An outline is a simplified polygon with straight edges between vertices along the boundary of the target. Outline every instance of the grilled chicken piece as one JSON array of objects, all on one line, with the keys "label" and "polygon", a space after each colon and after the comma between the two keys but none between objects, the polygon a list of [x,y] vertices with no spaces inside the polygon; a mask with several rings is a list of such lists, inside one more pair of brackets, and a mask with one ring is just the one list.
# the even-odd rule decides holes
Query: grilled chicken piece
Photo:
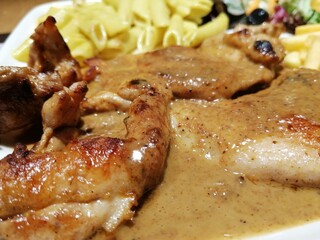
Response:
[{"label": "grilled chicken piece", "polygon": [[35,33],[30,36],[33,42],[30,48],[30,52],[29,57],[28,66],[34,69],[39,72],[57,72],[60,76],[61,82],[63,86],[69,86],[73,83],[80,80],[81,78],[80,64],[72,57],[69,49],[67,45],[64,41],[55,24],[56,22],[53,17],[50,16],[35,29]]},{"label": "grilled chicken piece", "polygon": [[[223,155],[222,162],[227,165],[230,170],[244,173],[252,179],[260,179],[273,180],[284,184],[288,184],[296,186],[303,186],[320,187],[320,160],[319,156],[320,146],[320,117],[317,111],[317,107],[320,100],[319,92],[320,88],[320,72],[304,69],[299,70],[288,70],[272,83],[271,87],[254,95],[247,95],[228,103],[222,108],[217,109],[217,115],[228,117],[227,122],[220,119],[221,126],[219,128],[223,141],[228,144],[227,148]],[[225,113],[226,107],[230,109]]]},{"label": "grilled chicken piece", "polygon": [[[206,40],[198,49],[175,46],[140,55],[126,56],[105,62],[98,59],[92,59],[87,62],[91,69],[98,69],[96,81],[91,83],[91,89],[107,89],[112,92],[117,92],[119,84],[124,81],[135,78],[137,79],[141,78],[156,79],[161,82],[165,82],[172,91],[175,97],[182,98],[193,98],[209,100],[213,100],[223,98],[232,98],[237,92],[245,90],[256,85],[267,85],[274,79],[275,75],[274,66],[278,65],[283,59],[281,43],[274,38],[259,33],[259,36],[267,38],[270,44],[269,46],[276,51],[276,57],[272,58],[272,65],[267,55],[262,51],[255,52],[255,56],[261,58],[259,61],[253,60],[242,45],[236,45],[227,43],[224,39],[224,35],[216,36]],[[246,44],[254,45],[258,37],[251,31],[250,38],[246,39]],[[242,43],[243,36],[241,34],[233,35],[233,40]],[[89,91],[88,97],[99,94],[98,91]],[[261,45],[256,47],[260,49]]]},{"label": "grilled chicken piece", "polygon": [[84,98],[87,91],[87,84],[83,81],[73,83],[70,87],[54,93],[52,97],[50,98],[43,104],[41,112],[42,117],[43,133],[40,141],[33,146],[32,150],[36,152],[41,152],[45,151],[48,145],[50,140],[54,133],[54,130],[60,127],[68,127],[77,126],[80,120],[81,113],[80,106],[81,102]]},{"label": "grilled chicken piece", "polygon": [[258,33],[248,28],[243,29],[232,33],[224,35],[224,41],[232,46],[239,48],[243,52],[251,59],[255,62],[257,62],[270,67],[276,66],[284,59],[285,53],[285,49],[281,44],[279,39],[275,37],[272,37],[262,33]]},{"label": "grilled chicken piece", "polygon": [[42,23],[36,28],[35,33],[30,37],[34,40],[30,52],[30,56],[29,67],[0,67],[0,116],[1,122],[0,131],[0,135],[3,139],[7,139],[9,135],[16,136],[21,134],[25,131],[30,128],[41,119],[41,111],[43,103],[57,91],[62,91],[64,87],[68,87],[73,83],[81,80],[80,67],[78,63],[71,57],[69,49],[55,26],[55,22],[52,17],[48,17],[46,21]]},{"label": "grilled chicken piece", "polygon": [[0,67],[0,123],[0,136],[6,136],[9,134],[18,135],[35,124],[40,119],[40,115],[43,102],[54,92],[62,90],[63,86],[60,83],[60,78],[58,74],[54,73],[51,74],[39,73],[30,68],[6,67]]},{"label": "grilled chicken piece", "polygon": [[27,150],[25,146],[17,145],[13,153],[4,158],[0,163],[0,239],[85,239],[102,227],[107,231],[112,232],[119,223],[132,217],[132,206],[137,205],[137,201],[145,191],[152,189],[158,184],[162,177],[169,144],[170,134],[167,110],[169,96],[159,91],[160,87],[156,87],[144,80],[134,80],[124,89],[119,94],[132,102],[125,123],[128,131],[126,139],[91,136],[83,137],[70,142],[64,150],[39,153]]},{"label": "grilled chicken piece", "polygon": [[[252,180],[275,181],[284,185],[295,186],[320,187],[320,160],[319,156],[320,146],[320,116],[317,110],[317,106],[320,101],[320,72],[304,69],[286,71],[272,83],[271,87],[257,93],[243,96],[233,100],[223,100],[212,103],[202,103],[178,101],[173,106],[174,111],[172,123],[176,123],[173,128],[178,129],[179,124],[186,122],[180,129],[185,129],[183,134],[187,136],[175,141],[189,144],[198,143],[195,147],[191,144],[190,148],[200,148],[206,157],[232,172],[243,174]],[[186,135],[190,130],[192,134]]]}]

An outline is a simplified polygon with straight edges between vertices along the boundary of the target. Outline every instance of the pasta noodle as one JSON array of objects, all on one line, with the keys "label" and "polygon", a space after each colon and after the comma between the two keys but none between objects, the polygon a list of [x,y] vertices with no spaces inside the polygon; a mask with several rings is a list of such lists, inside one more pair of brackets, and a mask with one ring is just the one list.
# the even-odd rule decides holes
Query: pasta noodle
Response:
[{"label": "pasta noodle", "polygon": [[135,52],[140,53],[150,51],[156,48],[161,41],[162,40],[163,30],[160,28],[155,27],[150,25],[147,25],[138,38],[137,47],[137,51]]},{"label": "pasta noodle", "polygon": [[209,0],[199,0],[195,1],[191,0],[167,0],[168,3],[173,10],[174,13],[179,15],[183,17],[184,18],[194,21],[198,24],[202,22],[201,21],[202,17],[206,15],[211,10],[213,3],[213,1]]},{"label": "pasta noodle", "polygon": [[100,21],[94,20],[96,21],[83,21],[83,25],[79,25],[80,30],[85,36],[89,38],[95,47],[98,51],[101,51],[106,47],[107,43],[107,33],[105,28],[104,25],[99,22]]},{"label": "pasta noodle", "polygon": [[168,8],[165,2],[165,0],[156,0],[158,1],[153,1],[151,5],[150,3],[150,9],[152,20],[153,25],[157,27],[165,27],[169,26],[170,18],[170,13]]},{"label": "pasta noodle", "polygon": [[117,9],[118,9],[118,12],[120,19],[129,25],[131,25],[133,22],[133,15],[132,8],[133,0],[121,0],[123,1],[118,1],[119,5]]},{"label": "pasta noodle", "polygon": [[137,19],[139,22],[139,20],[145,23],[150,24],[151,24],[151,17],[149,9],[149,0],[133,0],[133,7],[132,5],[133,12]]},{"label": "pasta noodle", "polygon": [[217,34],[226,30],[229,24],[229,20],[226,14],[222,12],[218,16],[215,20],[207,23],[199,27],[196,31],[192,40],[190,44],[192,46],[196,46],[200,44],[203,40],[213,35]]},{"label": "pasta noodle", "polygon": [[[99,56],[105,59],[109,59],[120,55],[134,53],[141,53],[163,47],[175,45],[192,46],[197,46],[206,38],[212,35],[225,31],[228,26],[228,19],[226,15],[221,15],[212,21],[201,26],[202,18],[210,12],[212,7],[213,1],[209,0],[102,0],[73,0],[74,5],[66,6],[61,8],[53,7],[49,9],[47,13],[39,18],[40,23],[49,15],[53,16],[57,21],[57,26],[63,37],[70,49],[72,54],[80,63],[85,59],[95,56]],[[31,40],[26,40],[13,54],[15,58],[21,61],[27,61]]]},{"label": "pasta noodle", "polygon": [[166,32],[165,32],[163,40],[163,46],[166,47],[174,45],[182,45],[183,27],[183,21],[181,16],[176,14],[174,15],[173,15],[170,21],[170,25]]},{"label": "pasta noodle", "polygon": [[32,41],[31,39],[26,39],[13,53],[13,57],[19,61],[23,62],[27,62],[28,61],[30,45],[31,45]]},{"label": "pasta noodle", "polygon": [[193,3],[192,4],[190,3],[190,7],[189,13],[186,17],[186,18],[199,24],[200,23],[202,18],[208,12],[208,8],[210,10],[213,4],[213,2],[209,0],[199,0],[197,1],[189,1]]},{"label": "pasta noodle", "polygon": [[76,35],[72,37],[70,37],[67,41],[67,43],[71,51],[72,56],[73,56],[81,62],[84,60],[96,55],[96,52],[91,42],[87,41],[88,40],[81,35]]},{"label": "pasta noodle", "polygon": [[190,46],[192,40],[193,40],[195,32],[196,31],[198,27],[197,24],[191,21],[186,20],[184,21],[183,22],[183,46]]}]

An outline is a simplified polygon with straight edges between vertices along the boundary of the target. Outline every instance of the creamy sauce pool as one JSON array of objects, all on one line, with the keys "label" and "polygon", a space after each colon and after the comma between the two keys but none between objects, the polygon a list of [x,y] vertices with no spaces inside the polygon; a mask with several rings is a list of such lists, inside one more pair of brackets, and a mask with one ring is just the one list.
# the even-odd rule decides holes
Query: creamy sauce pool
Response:
[{"label": "creamy sauce pool", "polygon": [[[282,134],[274,129],[279,128],[278,121],[289,113],[295,113],[295,108],[303,115],[312,119],[316,122],[320,121],[319,116],[314,112],[315,107],[313,103],[319,101],[318,91],[313,91],[316,95],[309,95],[311,85],[306,81],[295,81],[289,84],[298,84],[296,88],[287,95],[287,87],[273,89],[269,98],[263,98],[265,93],[261,93],[259,101],[255,101],[245,98],[237,102],[205,102],[189,100],[175,100],[170,105],[170,114],[172,129],[172,136],[170,152],[167,161],[167,166],[162,183],[141,202],[132,221],[119,227],[115,234],[118,240],[181,239],[185,240],[198,239],[210,240],[217,239],[237,239],[266,233],[315,221],[320,220],[320,190],[316,188],[293,188],[273,182],[253,181],[241,174],[228,171],[219,161],[228,161],[228,157],[222,155],[223,150],[235,144],[239,144],[246,139],[254,139],[258,136],[266,137],[270,129],[270,136]],[[91,115],[84,118],[84,129],[93,129],[93,133],[101,134],[114,137],[124,137],[125,127],[123,121],[125,114],[108,112]],[[103,234],[96,237],[100,239],[106,239]],[[248,121],[255,118],[264,120],[260,121]],[[303,97],[307,101],[294,101]],[[102,89],[91,84],[92,89]],[[315,83],[312,88],[319,88]]]},{"label": "creamy sauce pool", "polygon": [[[320,219],[320,189],[289,188],[275,183],[253,182],[240,174],[229,172],[217,163],[220,157],[211,123],[215,117],[213,113],[214,104],[204,105],[185,100],[179,100],[171,103],[172,138],[171,147],[167,162],[167,167],[163,181],[156,189],[147,196],[137,211],[133,221],[121,226],[116,233],[116,239],[124,240],[133,239],[137,240],[152,239],[210,239],[236,238],[260,234]],[[124,126],[121,122],[125,115],[117,113],[91,115],[85,119],[85,127],[94,129],[99,123],[104,125],[104,134],[115,136],[124,130]]]}]

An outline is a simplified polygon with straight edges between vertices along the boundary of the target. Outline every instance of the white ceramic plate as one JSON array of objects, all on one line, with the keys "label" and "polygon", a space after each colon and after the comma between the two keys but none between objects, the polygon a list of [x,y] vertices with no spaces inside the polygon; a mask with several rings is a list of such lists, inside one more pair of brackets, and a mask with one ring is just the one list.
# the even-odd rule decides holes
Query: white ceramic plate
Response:
[{"label": "white ceramic plate", "polygon": [[[72,1],[57,1],[40,5],[31,10],[20,22],[13,31],[7,39],[0,51],[0,66],[26,66],[26,63],[15,60],[12,56],[12,52],[26,39],[32,34],[37,23],[37,19],[42,15],[46,13],[51,6],[55,6],[60,7],[70,5]],[[278,231],[268,234],[261,235],[250,238],[247,238],[247,240],[320,240],[320,220],[315,222]],[[0,159],[7,155],[12,152],[12,148],[5,146],[0,146]]]}]

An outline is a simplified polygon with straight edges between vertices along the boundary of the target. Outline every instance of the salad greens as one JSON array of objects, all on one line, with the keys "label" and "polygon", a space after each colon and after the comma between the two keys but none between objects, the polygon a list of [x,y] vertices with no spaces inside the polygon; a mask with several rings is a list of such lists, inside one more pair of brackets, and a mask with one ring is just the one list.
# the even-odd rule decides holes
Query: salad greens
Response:
[{"label": "salad greens", "polygon": [[230,27],[231,27],[238,23],[248,23],[247,19],[251,12],[255,9],[260,9],[269,13],[269,17],[266,21],[273,23],[283,23],[289,32],[294,32],[295,28],[300,25],[320,23],[320,6],[313,7],[319,2],[315,0],[278,0],[280,1],[272,0],[214,0],[213,10],[211,14],[211,18],[213,18],[222,10],[228,14],[230,18]]},{"label": "salad greens", "polygon": [[300,14],[303,18],[304,23],[307,24],[320,23],[320,13],[313,9],[312,10],[311,4],[311,0],[287,0],[282,2],[284,3],[280,3],[284,8],[290,16],[291,15]]}]

